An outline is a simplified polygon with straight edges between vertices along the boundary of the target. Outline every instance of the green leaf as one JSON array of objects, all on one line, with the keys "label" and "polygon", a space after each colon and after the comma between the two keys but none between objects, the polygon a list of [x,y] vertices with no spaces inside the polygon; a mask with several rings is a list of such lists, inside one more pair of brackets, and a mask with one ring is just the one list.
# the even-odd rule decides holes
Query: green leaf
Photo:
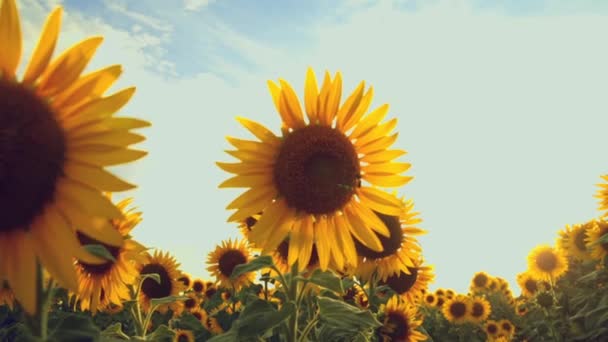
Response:
[{"label": "green leaf", "polygon": [[152,333],[147,335],[146,338],[147,341],[161,342],[165,341],[166,342],[172,342],[173,339],[175,335],[174,331],[170,330],[167,325],[162,324],[164,325],[157,326],[159,327]]},{"label": "green leaf", "polygon": [[324,297],[319,297],[318,300],[321,321],[330,326],[345,330],[356,331],[361,331],[381,326],[381,324],[370,311],[357,308],[342,301]]},{"label": "green leaf", "polygon": [[320,269],[316,269],[310,277],[309,281],[324,288],[331,290],[340,294],[343,294],[344,290],[341,279],[332,272],[328,271],[321,271]]},{"label": "green leaf", "polygon": [[284,304],[280,310],[276,310],[270,303],[263,300],[257,300],[246,307],[240,315],[238,320],[236,322],[236,328],[239,337],[246,337],[264,334],[268,330],[278,325],[289,318],[295,311],[295,304],[291,301]]},{"label": "green leaf", "polygon": [[237,265],[234,269],[231,275],[231,279],[234,279],[241,275],[245,273],[257,271],[261,269],[274,266],[273,265],[272,257],[268,255],[263,255],[265,256],[260,256],[253,259],[248,263],[244,264]]},{"label": "green leaf", "polygon": [[191,297],[185,296],[166,296],[168,297],[157,298],[151,299],[151,306],[153,307],[157,305],[168,304],[179,301],[184,301],[190,298]]},{"label": "green leaf", "polygon": [[100,341],[100,330],[92,321],[90,317],[81,314],[71,313],[60,313],[49,318],[48,327],[49,325],[49,339],[56,341],[66,342],[75,341],[73,342],[84,341]]},{"label": "green leaf", "polygon": [[104,330],[101,333],[101,337],[103,341],[106,341],[110,339],[119,340],[129,340],[130,338],[129,336],[125,334],[122,330],[122,323],[121,325],[120,321],[109,326]]},{"label": "green leaf", "polygon": [[220,335],[217,335],[206,341],[211,342],[231,342],[238,341],[238,336],[235,330],[229,330],[229,331]]},{"label": "green leaf", "polygon": [[115,262],[117,262],[116,261],[115,257],[111,254],[105,246],[100,244],[90,244],[86,245],[83,245],[83,248],[88,252],[93,255],[98,257],[101,258]]}]

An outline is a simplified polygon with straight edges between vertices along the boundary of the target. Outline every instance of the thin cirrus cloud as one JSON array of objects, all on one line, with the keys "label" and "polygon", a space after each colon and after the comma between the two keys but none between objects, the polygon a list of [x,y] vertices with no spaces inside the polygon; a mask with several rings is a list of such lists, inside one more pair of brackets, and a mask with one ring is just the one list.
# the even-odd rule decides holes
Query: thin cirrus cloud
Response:
[{"label": "thin cirrus cloud", "polygon": [[[605,153],[604,128],[608,123],[605,91],[608,87],[608,49],[603,43],[608,32],[607,9],[588,1],[574,6],[563,1],[518,3],[466,1],[345,1],[338,3],[310,2],[310,12],[285,4],[278,13],[260,9],[252,14],[258,22],[271,22],[277,34],[268,34],[269,26],[241,28],[237,2],[222,0],[196,8],[194,2],[184,2],[182,8],[150,8],[149,3],[130,2],[120,3],[130,13],[122,15],[110,6],[101,12],[69,4],[60,45],[67,46],[91,34],[102,34],[107,37],[92,67],[122,63],[126,71],[117,88],[137,84],[139,92],[123,112],[152,120],[153,126],[144,132],[149,138],[142,146],[151,154],[140,162],[118,170],[127,179],[138,183],[139,189],[131,193],[144,213],[144,222],[133,233],[142,243],[173,252],[186,272],[205,277],[205,257],[222,239],[238,237],[236,227],[225,222],[229,214],[223,207],[240,191],[218,190],[217,185],[228,176],[216,168],[213,161],[230,159],[222,150],[229,148],[223,136],[250,137],[233,119],[238,114],[262,122],[278,133],[280,123],[265,85],[267,79],[285,78],[301,93],[306,66],[312,66],[320,79],[324,69],[343,71],[345,91],[352,91],[361,79],[375,87],[374,107],[388,102],[391,106],[389,114],[399,118],[397,147],[409,150],[404,159],[412,163],[413,181],[398,192],[414,200],[429,233],[421,238],[426,261],[436,266],[436,287],[450,287],[465,293],[472,275],[479,270],[507,278],[513,285],[516,273],[526,270],[525,256],[535,244],[554,243],[557,230],[568,224],[586,221],[596,216],[595,185],[608,168],[600,156]],[[30,47],[36,39],[43,15],[49,6],[45,1],[25,0],[26,23],[36,34],[25,36]]]}]

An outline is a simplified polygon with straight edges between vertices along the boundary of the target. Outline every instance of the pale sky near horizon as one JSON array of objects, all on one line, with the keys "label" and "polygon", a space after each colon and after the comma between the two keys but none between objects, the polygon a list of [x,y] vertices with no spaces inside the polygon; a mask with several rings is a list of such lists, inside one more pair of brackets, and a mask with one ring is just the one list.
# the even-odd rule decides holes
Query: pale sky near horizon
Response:
[{"label": "pale sky near horizon", "polygon": [[389,118],[398,117],[399,138],[394,146],[409,152],[402,160],[413,164],[407,174],[415,179],[397,192],[414,200],[428,234],[420,239],[427,263],[435,265],[436,281],[430,288],[445,287],[466,293],[472,274],[481,270],[506,278],[517,289],[514,275],[525,270],[527,253],[537,244],[554,244],[557,231],[567,224],[584,222],[598,215],[597,200],[593,198],[600,175],[608,173],[606,131],[608,114],[608,2],[596,1],[480,1],[371,1],[365,0],[323,1],[238,1],[234,0],[138,1],[18,0],[22,18],[27,60],[45,19],[53,4],[62,3],[66,11],[57,52],[89,36],[102,34],[106,38],[88,70],[121,63],[125,71],[114,91],[134,84],[139,90],[121,115],[139,116],[152,122],[153,127],[140,131],[149,138],[140,147],[150,152],[143,160],[115,169],[126,179],[140,186],[129,194],[144,213],[144,220],[132,233],[143,244],[171,252],[191,275],[206,277],[206,256],[223,239],[240,237],[235,226],[225,222],[230,214],[224,207],[243,190],[217,189],[218,183],[230,176],[215,166],[214,162],[233,160],[222,151],[229,148],[224,136],[251,137],[235,120],[237,114],[261,122],[278,134],[280,123],[265,82],[285,78],[302,95],[306,67],[313,66],[319,80],[325,70],[342,71],[345,92],[350,93],[361,79],[374,87],[373,108],[390,103]]}]

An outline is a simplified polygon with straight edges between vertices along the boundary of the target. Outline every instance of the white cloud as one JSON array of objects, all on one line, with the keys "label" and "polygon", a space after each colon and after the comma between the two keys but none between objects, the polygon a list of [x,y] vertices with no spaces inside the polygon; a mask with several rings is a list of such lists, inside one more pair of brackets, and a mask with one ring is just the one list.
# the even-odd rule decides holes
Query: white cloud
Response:
[{"label": "white cloud", "polygon": [[171,25],[151,16],[135,11],[128,9],[125,2],[114,0],[105,0],[104,2],[107,8],[121,15],[125,16],[134,21],[142,24],[157,31],[168,33],[174,29]]},{"label": "white cloud", "polygon": [[198,11],[208,6],[214,2],[216,1],[214,0],[184,0],[184,7],[186,10],[193,11]]}]

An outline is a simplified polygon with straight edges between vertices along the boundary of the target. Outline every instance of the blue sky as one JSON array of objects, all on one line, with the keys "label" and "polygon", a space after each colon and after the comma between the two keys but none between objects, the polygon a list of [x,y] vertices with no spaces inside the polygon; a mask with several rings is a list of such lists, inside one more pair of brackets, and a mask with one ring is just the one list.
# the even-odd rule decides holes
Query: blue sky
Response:
[{"label": "blue sky", "polygon": [[134,237],[146,245],[173,252],[187,273],[206,277],[206,255],[223,239],[239,236],[235,227],[225,222],[230,213],[223,208],[241,191],[219,190],[216,186],[228,176],[215,166],[214,161],[227,161],[225,136],[249,137],[234,119],[238,114],[262,122],[278,133],[280,122],[265,84],[267,79],[285,78],[301,95],[307,65],[320,72],[342,70],[345,90],[350,92],[361,79],[374,86],[375,96],[372,107],[390,103],[390,116],[399,118],[397,147],[410,152],[403,158],[414,165],[408,173],[416,178],[398,192],[414,200],[429,233],[421,239],[427,261],[436,266],[436,287],[449,287],[465,292],[472,275],[480,269],[514,282],[515,274],[526,270],[526,255],[536,244],[554,244],[556,232],[566,224],[583,222],[598,215],[594,193],[601,174],[607,173],[605,132],[608,124],[608,48],[605,43],[608,32],[608,6],[605,1],[542,1],[234,1],[230,0],[138,1],[20,0],[27,56],[37,38],[44,18],[53,5],[63,2],[66,12],[59,48],[63,49],[88,36],[105,35],[105,40],[89,69],[120,63],[126,71],[114,90],[135,84],[139,91],[122,113],[150,119],[154,126],[144,131],[149,139],[141,145],[151,153],[144,160],[114,170],[140,187],[129,194],[144,212],[144,220],[134,232]]}]

